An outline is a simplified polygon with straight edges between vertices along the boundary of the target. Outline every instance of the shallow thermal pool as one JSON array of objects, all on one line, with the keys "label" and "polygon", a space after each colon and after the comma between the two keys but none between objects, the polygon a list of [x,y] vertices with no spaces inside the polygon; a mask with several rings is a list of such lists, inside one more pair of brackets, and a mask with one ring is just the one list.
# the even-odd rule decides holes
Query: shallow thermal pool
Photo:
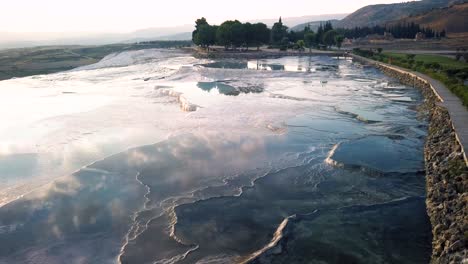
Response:
[{"label": "shallow thermal pool", "polygon": [[199,60],[179,51],[143,50],[110,55],[96,64],[61,73],[1,81],[0,131],[0,263],[428,263],[431,249],[431,231],[425,208],[425,187],[423,167],[423,147],[427,126],[416,110],[423,100],[418,90],[401,85],[375,69],[362,66],[350,60],[328,57],[292,57],[253,61],[231,60]]}]

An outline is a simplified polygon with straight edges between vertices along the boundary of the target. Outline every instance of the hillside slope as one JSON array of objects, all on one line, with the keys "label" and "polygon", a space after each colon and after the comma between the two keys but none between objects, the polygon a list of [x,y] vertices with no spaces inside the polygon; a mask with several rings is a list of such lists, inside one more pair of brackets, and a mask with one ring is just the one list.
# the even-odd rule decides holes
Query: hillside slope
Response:
[{"label": "hillside slope", "polygon": [[335,19],[332,20],[322,21],[316,21],[300,24],[295,26],[291,28],[291,30],[296,31],[302,31],[308,24],[310,28],[310,29],[316,32],[321,23],[324,24],[328,21],[331,22],[334,27],[339,23],[339,20]]},{"label": "hillside slope", "polygon": [[372,5],[366,6],[360,9],[341,20],[337,25],[338,27],[349,28],[378,25],[385,24],[389,22],[401,19],[405,17],[417,15],[425,13],[433,9],[444,8],[453,5],[453,4],[466,2],[466,0],[423,0],[421,1],[417,1],[401,3]]},{"label": "hillside slope", "polygon": [[440,31],[445,30],[449,33],[457,33],[468,32],[468,3],[463,3],[444,8],[432,10],[427,13],[420,15],[405,18],[389,23],[390,25],[394,24],[403,23],[412,23],[418,24],[424,27],[428,27]]},{"label": "hillside slope", "polygon": [[[341,14],[332,14],[314,15],[298,17],[282,17],[282,20],[283,24],[291,28],[297,26],[295,25],[305,24],[311,21],[320,21],[337,20],[342,19],[348,15],[350,14],[348,13],[344,14],[339,13]],[[259,22],[267,24],[270,28],[274,23],[278,22],[278,18],[273,18],[275,19],[258,19],[246,21],[241,21],[244,22],[257,23]]]}]

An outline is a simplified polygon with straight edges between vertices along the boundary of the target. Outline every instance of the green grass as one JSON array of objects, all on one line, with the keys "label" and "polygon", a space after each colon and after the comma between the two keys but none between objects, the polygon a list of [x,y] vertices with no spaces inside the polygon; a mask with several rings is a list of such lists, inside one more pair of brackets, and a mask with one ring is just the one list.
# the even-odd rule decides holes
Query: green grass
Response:
[{"label": "green grass", "polygon": [[[448,57],[437,55],[429,55],[417,54],[419,55],[415,55],[414,61],[421,61],[424,63],[438,63],[442,66],[448,68],[462,69],[468,67],[468,64],[464,62],[458,61],[454,59]],[[394,53],[386,53],[385,51],[384,55],[390,56],[396,58],[402,59],[406,59],[407,55],[408,54]]]},{"label": "green grass", "polygon": [[441,82],[451,91],[461,99],[463,104],[468,107],[468,86],[463,83],[468,79],[468,63],[457,61],[448,57],[436,55],[415,55],[396,53],[376,53],[372,51],[356,49],[353,53],[362,56],[386,63],[390,63],[397,66],[426,74],[435,79]]}]

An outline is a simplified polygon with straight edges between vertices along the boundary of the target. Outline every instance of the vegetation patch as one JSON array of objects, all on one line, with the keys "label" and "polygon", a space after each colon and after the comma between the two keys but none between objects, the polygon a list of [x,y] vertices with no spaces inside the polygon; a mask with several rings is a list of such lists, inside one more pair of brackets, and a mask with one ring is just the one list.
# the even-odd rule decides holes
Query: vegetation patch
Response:
[{"label": "vegetation patch", "polygon": [[247,50],[251,47],[255,47],[259,50],[262,45],[267,45],[271,48],[276,48],[284,51],[291,49],[302,51],[306,48],[318,48],[326,49],[335,46],[340,48],[344,40],[344,36],[340,34],[334,29],[330,21],[319,26],[316,32],[312,31],[308,25],[301,31],[297,31],[290,30],[283,24],[281,18],[269,29],[265,23],[242,23],[237,20],[229,20],[224,22],[220,25],[210,25],[205,18],[200,18],[195,21],[196,27],[192,34],[193,43],[209,51],[209,47],[215,45],[224,46],[226,51],[230,49],[235,50],[239,48]]}]

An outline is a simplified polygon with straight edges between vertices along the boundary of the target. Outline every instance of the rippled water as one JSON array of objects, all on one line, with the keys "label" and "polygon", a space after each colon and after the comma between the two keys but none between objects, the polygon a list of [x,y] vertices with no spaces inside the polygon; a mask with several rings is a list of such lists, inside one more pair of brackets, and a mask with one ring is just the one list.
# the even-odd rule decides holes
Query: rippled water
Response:
[{"label": "rippled water", "polygon": [[375,69],[364,67],[349,60],[327,57],[292,57],[255,61],[228,60],[204,61],[176,51],[144,50],[111,55],[99,63],[68,72],[10,80],[0,82],[0,90],[6,103],[1,106],[0,153],[0,263],[351,263],[425,263],[429,262],[431,233],[424,202],[423,146],[427,127],[416,110],[422,99],[418,90],[398,84]]}]

